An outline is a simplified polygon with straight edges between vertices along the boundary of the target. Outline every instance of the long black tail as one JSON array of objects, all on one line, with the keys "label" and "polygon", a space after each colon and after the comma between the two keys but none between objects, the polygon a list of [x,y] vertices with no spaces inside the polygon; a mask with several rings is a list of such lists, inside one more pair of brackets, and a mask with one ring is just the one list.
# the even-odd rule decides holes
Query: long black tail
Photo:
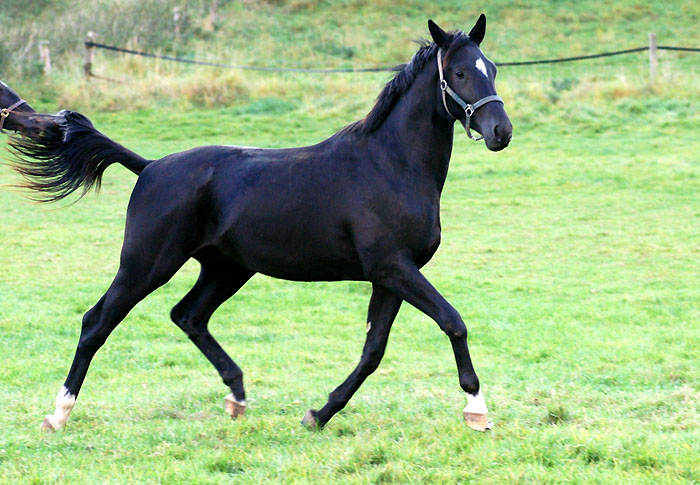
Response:
[{"label": "long black tail", "polygon": [[89,119],[79,113],[65,110],[53,115],[56,123],[51,123],[40,133],[28,136],[13,136],[10,141],[10,149],[15,156],[11,166],[26,179],[21,186],[36,191],[37,195],[31,198],[40,202],[53,202],[62,199],[82,187],[81,198],[93,187],[99,189],[102,175],[107,167],[114,163],[119,163],[138,175],[147,165],[149,161],[110,139],[95,129]]}]

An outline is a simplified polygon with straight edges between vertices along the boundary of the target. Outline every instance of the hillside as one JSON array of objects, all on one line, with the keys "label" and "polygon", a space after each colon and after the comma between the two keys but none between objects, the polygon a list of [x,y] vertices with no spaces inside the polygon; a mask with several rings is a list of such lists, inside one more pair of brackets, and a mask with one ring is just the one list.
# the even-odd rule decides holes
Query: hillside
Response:
[{"label": "hillside", "polygon": [[[170,63],[98,50],[94,71],[123,84],[101,81],[86,83],[82,77],[83,44],[87,31],[97,32],[99,42],[157,53],[243,65],[295,67],[360,67],[391,66],[408,61],[417,47],[411,40],[427,36],[426,19],[433,18],[446,28],[468,29],[481,11],[487,13],[488,23],[484,52],[496,62],[571,56],[646,45],[648,32],[656,32],[660,44],[700,47],[700,4],[696,2],[640,2],[626,0],[601,9],[599,2],[510,2],[503,0],[470,2],[467,7],[461,0],[436,2],[367,0],[321,1],[218,1],[215,16],[211,16],[212,1],[137,0],[81,2],[74,0],[19,2],[1,1],[0,26],[4,34],[0,46],[0,76],[11,85],[42,100],[47,110],[65,106],[86,110],[120,110],[147,107],[156,103],[214,106],[242,105],[270,96],[294,103],[304,103],[307,109],[327,109],[331,104],[360,115],[366,109],[389,74],[345,74],[323,75],[242,72]],[[596,95],[618,97],[645,95],[648,81],[646,52],[633,55],[568,64],[501,68],[499,75],[500,89],[519,98],[539,98],[544,104]],[[660,92],[670,85],[669,91],[698,92],[696,81],[700,59],[697,54],[661,52]],[[49,42],[54,69],[51,79],[42,79],[37,46],[42,39]],[[179,36],[174,32],[173,7],[181,8]]]}]

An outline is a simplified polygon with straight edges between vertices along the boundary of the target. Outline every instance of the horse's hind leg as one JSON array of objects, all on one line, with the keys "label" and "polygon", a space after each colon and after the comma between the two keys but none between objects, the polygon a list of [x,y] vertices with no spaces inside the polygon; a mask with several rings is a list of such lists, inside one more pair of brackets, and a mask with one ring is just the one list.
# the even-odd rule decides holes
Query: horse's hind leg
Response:
[{"label": "horse's hind leg", "polygon": [[171,318],[188,336],[192,341],[215,367],[226,385],[231,389],[231,394],[225,398],[226,409],[233,419],[240,415],[244,414],[246,405],[242,371],[236,363],[232,360],[208,331],[208,322],[214,311],[244,285],[254,273],[242,267],[214,262],[203,261],[199,278],[195,285],[181,301],[174,307],[171,313]]},{"label": "horse's hind leg", "polygon": [[367,320],[367,333],[361,360],[355,369],[343,383],[330,393],[328,402],[319,411],[309,410],[303,418],[302,423],[312,428],[322,427],[339,411],[343,408],[367,377],[376,370],[384,354],[390,330],[402,302],[400,298],[382,287],[375,284],[370,301]]},{"label": "horse's hind leg", "polygon": [[176,258],[171,256],[167,261],[160,260],[158,266],[135,264],[133,259],[123,258],[119,271],[108,290],[95,306],[88,311],[83,318],[80,338],[71,367],[64,385],[57,395],[55,414],[46,416],[41,429],[58,430],[64,426],[74,405],[92,359],[111,333],[135,305],[153,291],[170,279],[185,261],[186,257]]}]

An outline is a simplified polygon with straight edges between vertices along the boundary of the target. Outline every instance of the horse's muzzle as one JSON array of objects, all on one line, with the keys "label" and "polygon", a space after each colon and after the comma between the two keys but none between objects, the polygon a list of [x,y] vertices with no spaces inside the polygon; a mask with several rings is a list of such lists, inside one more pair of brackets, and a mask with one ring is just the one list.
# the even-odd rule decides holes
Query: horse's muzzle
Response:
[{"label": "horse's muzzle", "polygon": [[500,151],[508,146],[512,137],[512,125],[501,103],[490,103],[490,106],[485,106],[475,113],[476,128],[482,135],[488,149],[492,151]]},{"label": "horse's muzzle", "polygon": [[500,151],[508,146],[512,138],[512,125],[508,119],[506,118],[503,123],[495,124],[492,129],[492,133],[488,136],[484,135],[485,141],[488,149],[492,151]]}]

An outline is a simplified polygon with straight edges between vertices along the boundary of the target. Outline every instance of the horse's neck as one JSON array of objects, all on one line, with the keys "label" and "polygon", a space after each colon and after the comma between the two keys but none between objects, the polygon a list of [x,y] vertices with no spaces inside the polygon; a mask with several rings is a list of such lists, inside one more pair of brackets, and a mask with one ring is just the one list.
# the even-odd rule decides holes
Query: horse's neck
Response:
[{"label": "horse's neck", "polygon": [[453,144],[454,122],[442,114],[442,105],[437,106],[439,87],[436,67],[429,61],[426,65],[377,131],[377,135],[385,139],[397,141],[394,156],[401,159],[396,162],[408,167],[411,174],[424,173],[433,177],[438,191],[442,190],[447,174]]}]

